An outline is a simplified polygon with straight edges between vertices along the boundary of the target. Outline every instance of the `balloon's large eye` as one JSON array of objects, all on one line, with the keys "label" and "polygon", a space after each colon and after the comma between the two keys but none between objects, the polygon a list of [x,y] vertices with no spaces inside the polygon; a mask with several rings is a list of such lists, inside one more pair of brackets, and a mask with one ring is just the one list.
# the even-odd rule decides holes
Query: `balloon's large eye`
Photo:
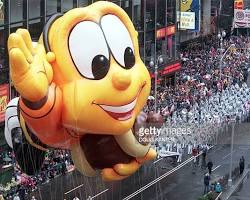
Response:
[{"label": "balloon's large eye", "polygon": [[126,27],[119,18],[113,15],[107,15],[101,18],[101,26],[102,28],[107,41],[113,55],[116,61],[123,67],[127,69],[129,69],[133,67],[135,63],[134,48],[132,40],[130,36],[129,32]]},{"label": "balloon's large eye", "polygon": [[70,34],[69,39],[69,50],[76,67],[80,74],[86,78],[91,79],[101,79],[105,77],[109,70],[110,65],[109,58],[109,51],[102,31],[98,24],[88,21],[84,21],[86,22],[81,22],[74,27]]}]

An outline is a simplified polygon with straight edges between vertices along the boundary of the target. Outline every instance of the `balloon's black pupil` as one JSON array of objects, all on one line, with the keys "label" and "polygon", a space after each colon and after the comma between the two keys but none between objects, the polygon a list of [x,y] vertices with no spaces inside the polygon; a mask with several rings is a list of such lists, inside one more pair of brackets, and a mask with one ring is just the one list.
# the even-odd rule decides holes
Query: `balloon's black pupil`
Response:
[{"label": "balloon's black pupil", "polygon": [[132,68],[134,66],[135,62],[135,57],[133,51],[130,47],[127,47],[125,50],[124,54],[124,58],[125,68],[128,69]]},{"label": "balloon's black pupil", "polygon": [[99,79],[101,79],[105,77],[108,72],[109,68],[109,60],[103,55],[97,55],[97,57],[96,55],[92,61],[92,71],[94,78],[98,80]]}]

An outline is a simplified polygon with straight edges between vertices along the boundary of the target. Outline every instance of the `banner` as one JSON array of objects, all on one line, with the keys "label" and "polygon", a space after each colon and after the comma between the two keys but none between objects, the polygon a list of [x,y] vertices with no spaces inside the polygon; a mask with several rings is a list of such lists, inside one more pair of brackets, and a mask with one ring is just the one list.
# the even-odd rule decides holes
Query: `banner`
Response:
[{"label": "banner", "polygon": [[195,12],[181,12],[180,15],[180,29],[184,29],[195,30]]},{"label": "banner", "polygon": [[167,36],[174,35],[176,33],[176,29],[175,25],[173,25],[163,28],[157,30],[156,35],[157,39],[159,39],[163,38]]},{"label": "banner", "polygon": [[234,28],[249,28],[250,26],[250,10],[246,10],[236,9],[234,11]]},{"label": "banner", "polygon": [[[181,4],[180,9],[181,13],[184,12],[188,12],[195,13],[195,28],[192,30],[199,31],[200,31],[200,0],[181,0]],[[186,19],[185,17],[184,19]],[[181,23],[181,20],[180,21]]]},{"label": "banner", "polygon": [[5,112],[7,105],[9,101],[9,85],[7,84],[3,84],[5,85],[0,85],[0,122],[3,122],[5,119]]}]

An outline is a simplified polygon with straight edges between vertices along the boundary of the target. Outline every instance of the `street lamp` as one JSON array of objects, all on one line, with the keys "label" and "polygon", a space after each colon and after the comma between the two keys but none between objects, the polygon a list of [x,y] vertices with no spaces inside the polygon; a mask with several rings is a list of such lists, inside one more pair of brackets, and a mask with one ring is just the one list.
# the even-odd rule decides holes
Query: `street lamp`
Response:
[{"label": "street lamp", "polygon": [[[229,50],[233,47],[235,47],[235,44],[231,44],[226,50],[224,53],[224,55],[222,49],[223,43],[223,39],[226,35],[226,33],[224,30],[221,35],[219,32],[218,37],[219,39],[220,37],[221,44],[220,42],[221,49],[220,47],[221,51],[221,55],[219,67],[220,68],[219,81],[222,88],[222,65],[224,57],[226,56]],[[220,103],[221,104],[222,89],[221,87]]]},{"label": "street lamp", "polygon": [[235,44],[231,44],[224,53],[221,57],[220,62],[220,80],[221,82],[222,74],[222,63],[224,58],[227,54],[228,51],[233,47],[235,47]]},{"label": "street lamp", "polygon": [[155,92],[154,90],[155,101],[154,110],[156,114],[157,110],[157,86],[158,72],[158,68],[159,64],[162,64],[164,62],[162,57],[161,54],[157,59],[155,64],[153,60],[151,60],[149,64],[151,66],[149,67],[154,67],[154,71],[155,77],[154,77],[155,79],[154,86],[155,88],[154,87]]},{"label": "street lamp", "polygon": [[[234,117],[231,117],[230,121],[232,125],[231,141],[231,145],[230,156],[231,154],[230,161],[229,173],[228,186],[231,187],[232,187],[232,174],[233,156],[234,140],[235,127],[236,119],[235,115],[232,116]],[[230,108],[232,114],[233,110],[232,106],[231,105]]]},{"label": "street lamp", "polygon": [[222,68],[223,53],[222,48],[223,50],[223,39],[225,38],[226,34],[225,30],[224,30],[220,33],[218,33],[218,38],[220,41],[220,52],[221,56],[220,63],[220,79],[219,79],[221,83]]}]

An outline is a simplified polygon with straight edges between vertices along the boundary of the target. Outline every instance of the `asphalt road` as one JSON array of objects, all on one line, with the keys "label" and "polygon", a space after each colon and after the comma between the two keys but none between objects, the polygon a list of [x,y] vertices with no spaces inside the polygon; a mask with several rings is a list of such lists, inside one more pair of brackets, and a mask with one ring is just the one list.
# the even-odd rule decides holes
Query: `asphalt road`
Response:
[{"label": "asphalt road", "polygon": [[[186,200],[195,200],[203,194],[203,176],[207,171],[200,168],[192,169],[192,160],[186,157],[181,165],[177,166],[171,163],[171,159],[163,159],[156,162],[150,162],[145,165],[136,173],[132,176],[120,182],[108,183],[103,183],[99,177],[95,178],[86,178],[76,171],[74,171],[64,176],[58,177],[46,184],[39,187],[39,190],[34,193],[37,199],[46,200],[54,200],[73,199],[74,196],[78,196],[80,200],[85,200],[90,196],[96,200],[126,200],[130,199],[141,200],[183,200],[184,196]],[[214,164],[214,170],[212,174],[212,179],[222,176],[229,172],[229,167],[231,155],[230,153],[231,133],[231,129],[229,128],[227,133],[221,134],[218,140],[219,144],[209,151],[207,157],[207,161],[211,159]],[[249,135],[250,126],[249,122],[244,124],[236,125],[235,130],[233,158],[233,168],[237,167],[241,156],[244,155],[247,166],[250,162],[250,133]],[[249,180],[247,185],[243,184],[241,191],[245,191],[244,195],[249,194],[247,187],[249,188]]]}]

